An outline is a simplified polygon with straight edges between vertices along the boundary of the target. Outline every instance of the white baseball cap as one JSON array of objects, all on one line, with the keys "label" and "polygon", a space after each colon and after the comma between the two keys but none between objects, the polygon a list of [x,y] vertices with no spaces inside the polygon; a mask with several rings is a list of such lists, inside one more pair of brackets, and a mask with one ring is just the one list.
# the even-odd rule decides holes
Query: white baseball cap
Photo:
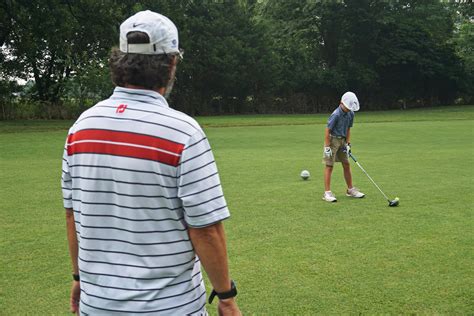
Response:
[{"label": "white baseball cap", "polygon": [[341,101],[346,108],[352,111],[358,111],[360,108],[359,102],[356,96],[353,92],[347,92],[345,93],[344,93],[341,99]]},{"label": "white baseball cap", "polygon": [[[146,54],[151,55],[180,53],[179,48],[178,30],[173,22],[168,18],[158,13],[147,10],[136,13],[123,22],[120,27],[120,51],[127,53]],[[128,44],[127,39],[127,34],[134,31],[146,33],[150,39],[150,43],[138,44]]]}]

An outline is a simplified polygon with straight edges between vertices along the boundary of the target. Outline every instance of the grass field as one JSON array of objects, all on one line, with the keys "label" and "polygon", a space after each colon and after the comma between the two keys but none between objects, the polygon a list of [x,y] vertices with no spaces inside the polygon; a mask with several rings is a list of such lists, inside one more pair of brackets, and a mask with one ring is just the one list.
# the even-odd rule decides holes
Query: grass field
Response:
[{"label": "grass field", "polygon": [[[388,208],[385,200],[359,169],[353,164],[354,184],[367,194],[366,199],[354,200],[345,197],[342,167],[335,166],[332,189],[339,198],[338,203],[330,204],[321,200],[323,189],[321,160],[324,128],[327,115],[209,117],[198,119],[206,130],[215,154],[232,217],[226,223],[232,277],[237,281],[239,290],[238,301],[245,315],[382,314],[450,314],[465,315],[474,313],[474,202],[473,169],[474,106],[419,110],[358,113],[352,133],[353,152],[368,172],[390,197],[400,196],[399,208]],[[70,263],[66,246],[65,225],[59,182],[62,151],[69,122],[0,122],[0,315],[67,315],[70,280]],[[311,172],[311,179],[303,182],[298,175],[303,168]],[[209,307],[210,314],[215,315],[215,307]]]}]

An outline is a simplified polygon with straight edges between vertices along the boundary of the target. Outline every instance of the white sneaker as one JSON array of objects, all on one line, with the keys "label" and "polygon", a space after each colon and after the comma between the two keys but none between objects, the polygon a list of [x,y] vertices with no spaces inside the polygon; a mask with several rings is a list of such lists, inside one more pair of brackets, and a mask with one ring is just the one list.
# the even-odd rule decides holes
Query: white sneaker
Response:
[{"label": "white sneaker", "polygon": [[337,202],[337,200],[333,193],[330,191],[325,191],[324,195],[323,195],[322,199],[328,202]]},{"label": "white sneaker", "polygon": [[362,198],[366,195],[364,193],[360,192],[357,188],[353,187],[353,188],[347,190],[346,195],[347,196],[357,198]]}]

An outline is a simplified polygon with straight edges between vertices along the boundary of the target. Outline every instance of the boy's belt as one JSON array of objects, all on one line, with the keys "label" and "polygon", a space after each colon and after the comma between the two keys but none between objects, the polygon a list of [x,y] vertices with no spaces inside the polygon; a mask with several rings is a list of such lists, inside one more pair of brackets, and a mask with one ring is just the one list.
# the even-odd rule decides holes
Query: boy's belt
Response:
[{"label": "boy's belt", "polygon": [[333,135],[332,134],[329,136],[334,138],[341,139],[345,139],[346,137],[345,136],[341,136]]}]

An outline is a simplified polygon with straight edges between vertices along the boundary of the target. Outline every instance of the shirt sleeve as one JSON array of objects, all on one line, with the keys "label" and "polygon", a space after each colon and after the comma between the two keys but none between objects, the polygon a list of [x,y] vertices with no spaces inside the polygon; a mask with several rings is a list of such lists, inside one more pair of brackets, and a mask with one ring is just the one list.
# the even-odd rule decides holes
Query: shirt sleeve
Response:
[{"label": "shirt sleeve", "polygon": [[181,156],[181,161],[178,170],[178,197],[182,202],[184,213],[184,218],[187,224],[192,227],[205,227],[228,218],[230,215],[223,193],[217,168],[210,145],[203,131],[200,130],[193,135],[185,146]]},{"label": "shirt sleeve", "polygon": [[72,180],[70,174],[69,168],[69,164],[67,150],[67,139],[64,148],[62,164],[62,169],[61,184],[63,199],[63,204],[65,208],[72,208]]},{"label": "shirt sleeve", "polygon": [[352,128],[355,115],[352,113],[351,112],[352,116],[351,114],[348,127],[351,128]]},{"label": "shirt sleeve", "polygon": [[336,116],[333,112],[333,115],[332,113],[328,119],[327,126],[327,127],[329,130],[333,130],[337,122],[337,114]]}]

